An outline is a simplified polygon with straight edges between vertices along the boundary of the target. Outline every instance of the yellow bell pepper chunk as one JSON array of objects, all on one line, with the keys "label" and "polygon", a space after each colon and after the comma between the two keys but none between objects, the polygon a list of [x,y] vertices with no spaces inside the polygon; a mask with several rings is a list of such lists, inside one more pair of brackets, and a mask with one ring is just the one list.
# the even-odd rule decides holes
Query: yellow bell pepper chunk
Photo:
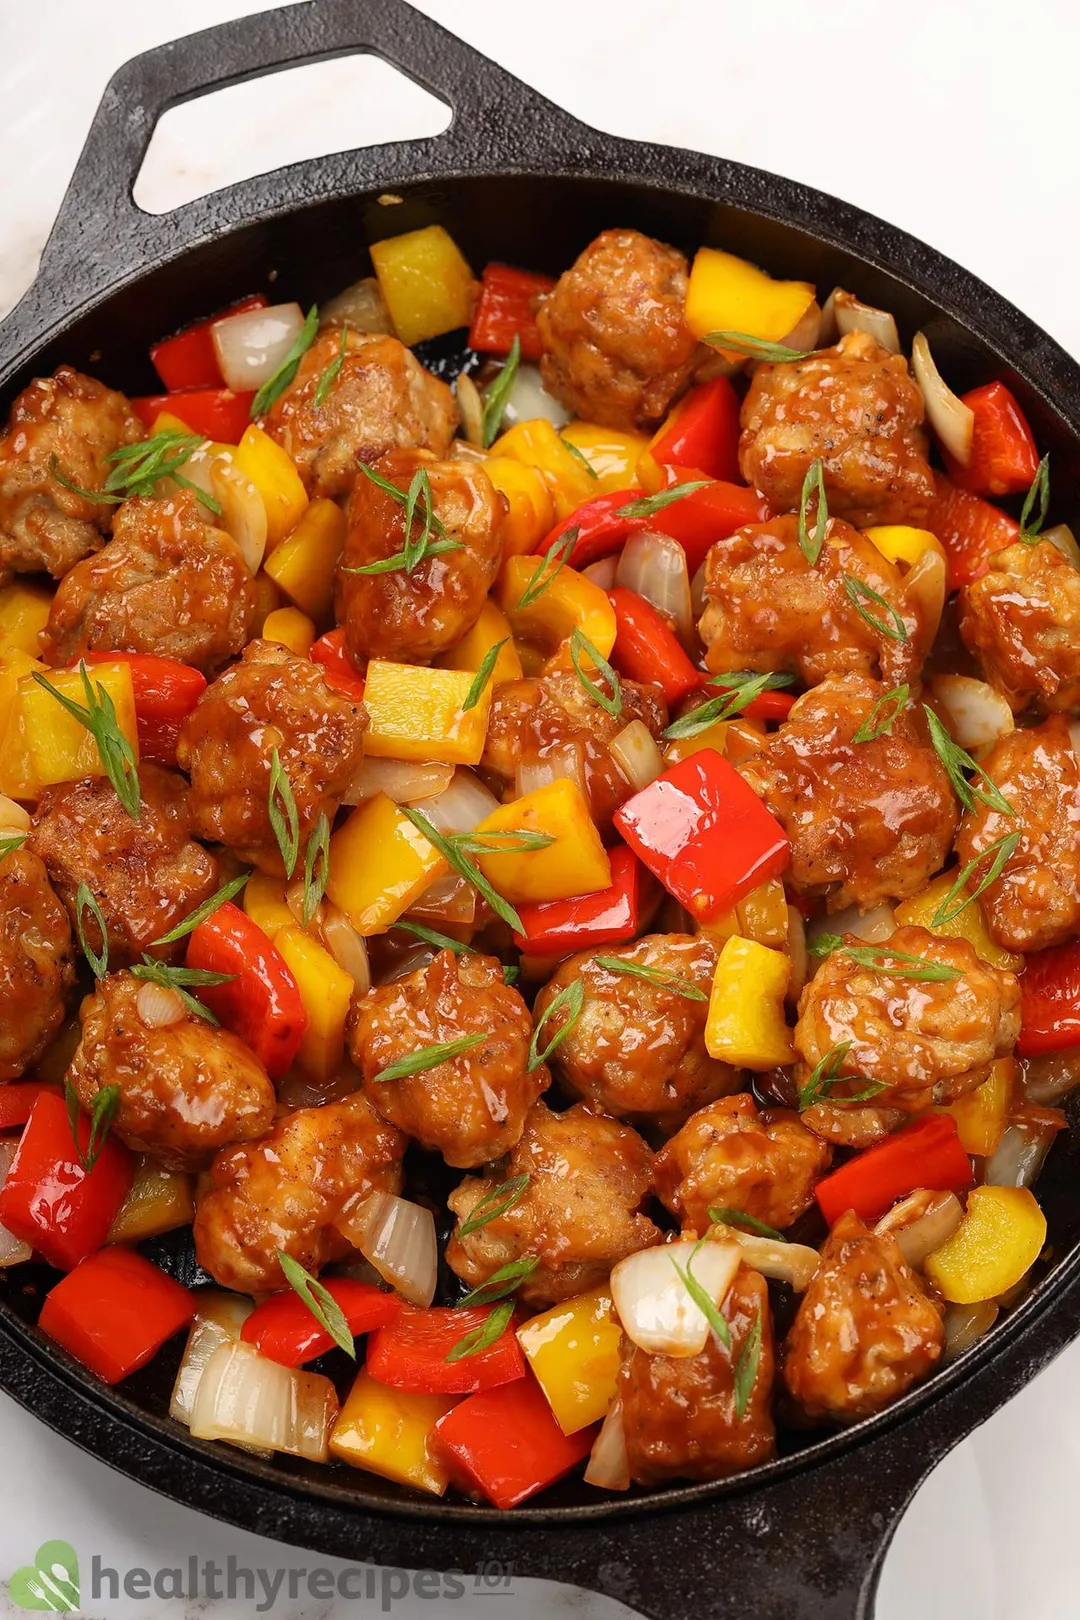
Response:
[{"label": "yellow bell pepper chunk", "polygon": [[111,1225],[107,1239],[109,1243],[138,1243],[191,1223],[194,1217],[193,1178],[189,1174],[167,1169],[149,1156],[140,1156],[130,1189]]},{"label": "yellow bell pepper chunk", "polygon": [[296,919],[286,901],[286,885],[284,880],[259,872],[253,872],[243,890],[243,908],[251,920],[272,940],[280,929],[296,926]]},{"label": "yellow bell pepper chunk", "polygon": [[910,568],[928,550],[934,550],[945,560],[944,548],[936,536],[928,530],[904,525],[885,525],[872,527],[863,531],[881,553],[893,563],[903,563]]},{"label": "yellow bell pepper chunk", "polygon": [[557,516],[560,520],[596,494],[595,481],[546,418],[536,418],[517,423],[501,436],[490,449],[492,457],[508,456],[536,469],[544,474],[554,497]]},{"label": "yellow bell pepper chunk", "polygon": [[437,1421],[456,1404],[458,1397],[436,1394],[419,1394],[401,1390],[379,1383],[361,1368],[331,1432],[328,1446],[333,1457],[384,1478],[440,1496],[444,1494],[450,1479],[440,1462],[428,1452],[427,1440]]},{"label": "yellow bell pepper chunk", "polygon": [[371,244],[370,254],[379,285],[398,337],[406,347],[469,324],[475,290],[473,272],[448,232],[441,225],[432,225]]},{"label": "yellow bell pepper chunk", "polygon": [[987,1079],[978,1087],[938,1110],[954,1115],[963,1150],[973,1156],[988,1157],[994,1153],[1007,1126],[1016,1073],[1016,1061],[1010,1056],[995,1061]]},{"label": "yellow bell pepper chunk", "polygon": [[0,589],[0,656],[17,651],[36,659],[40,649],[39,633],[46,627],[53,594],[42,586],[19,581]]},{"label": "yellow bell pepper chunk", "polygon": [[790,978],[790,964],[784,953],[734,935],[725,942],[716,966],[706,1022],[705,1041],[708,1052],[714,1058],[736,1066],[762,1071],[794,1061],[791,1033],[784,1019],[784,1001]]},{"label": "yellow bell pepper chunk", "polygon": [[752,891],[732,909],[714,922],[698,924],[698,931],[720,946],[728,939],[737,935],[774,949],[782,949],[786,943],[788,931],[788,912],[786,895],[782,880],[774,877]]},{"label": "yellow bell pepper chunk", "polygon": [[258,426],[252,422],[246,429],[237,448],[231,451],[231,462],[256,488],[266,508],[267,524],[267,550],[272,550],[292,531],[308,506],[308,496],[295,466],[286,451]]},{"label": "yellow bell pepper chunk", "polygon": [[610,1295],[602,1287],[562,1303],[525,1323],[517,1332],[518,1340],[563,1432],[569,1435],[605,1417],[615,1397],[620,1363],[621,1328],[614,1316]]},{"label": "yellow bell pepper chunk", "polygon": [[308,1019],[296,1058],[297,1065],[316,1080],[328,1080],[340,1065],[344,1051],[345,1024],[355,986],[352,977],[341,969],[329,952],[298,925],[282,929],[275,935],[274,943],[296,980]]},{"label": "yellow bell pepper chunk", "polygon": [[315,625],[311,619],[297,608],[291,606],[277,609],[268,614],[262,629],[262,639],[282,645],[298,656],[307,658],[315,638]]},{"label": "yellow bell pepper chunk", "polygon": [[475,623],[455,646],[434,660],[437,667],[476,673],[493,646],[501,644],[490,679],[492,689],[502,682],[518,679],[522,676],[522,665],[513,641],[510,623],[494,601],[487,598]]},{"label": "yellow bell pepper chunk", "polygon": [[385,932],[434,881],[448,872],[447,863],[387,795],[381,792],[358,807],[331,838],[327,896],[345,913],[360,934],[369,935]]},{"label": "yellow bell pepper chunk", "polygon": [[0,652],[0,738],[2,738],[6,723],[16,700],[19,681],[36,669],[47,674],[47,667],[29,654],[14,648],[7,652]]},{"label": "yellow bell pepper chunk", "polygon": [[644,435],[625,432],[576,419],[559,430],[562,439],[576,447],[585,457],[596,476],[591,480],[592,494],[596,496],[634,487],[638,479],[638,463],[649,442]]},{"label": "yellow bell pepper chunk", "polygon": [[[192,430],[188,424],[172,412],[163,409],[155,418],[151,432],[153,436],[166,432],[172,433],[177,432],[191,435]],[[211,444],[211,449],[215,452],[225,447],[215,442]],[[236,448],[231,446],[227,448]]]},{"label": "yellow bell pepper chunk", "polygon": [[982,960],[999,969],[1016,972],[1023,966],[1024,957],[1007,951],[996,943],[989,932],[979,899],[973,899],[946,923],[933,925],[932,919],[950,892],[955,881],[954,873],[946,873],[933,880],[920,894],[904,901],[895,910],[896,927],[921,926],[937,936],[967,939]]},{"label": "yellow bell pepper chunk", "polygon": [[[527,668],[530,647],[534,653],[533,664],[540,655],[555,667],[571,667],[569,644],[573,631],[578,628],[604,658],[610,657],[616,637],[616,617],[606,592],[578,571],[565,565],[554,573],[554,564],[541,557],[510,557],[504,564],[495,587],[496,600],[509,622]],[[523,607],[520,601],[527,591],[534,598]],[[534,592],[536,584],[544,585],[537,596]]]},{"label": "yellow bell pepper chunk", "polygon": [[264,564],[265,571],[296,607],[319,623],[329,617],[333,603],[336,569],[343,547],[347,524],[341,508],[331,499],[319,498],[309,504],[287,538],[277,545]]},{"label": "yellow bell pepper chunk", "polygon": [[[16,798],[35,798],[50,784],[106,774],[95,741],[89,732],[51,694],[28,674],[19,679],[0,750],[0,791]],[[131,745],[137,763],[138,749],[134,698],[129,664],[119,662],[96,664],[88,670],[93,687],[104,689],[113,701],[118,727]],[[50,671],[47,679],[57,691],[84,708],[87,700],[79,669]]]},{"label": "yellow bell pepper chunk", "polygon": [[282,594],[273,580],[265,571],[260,571],[255,577],[256,609],[253,628],[253,634],[261,637],[263,627],[269,615],[283,605]]},{"label": "yellow bell pepper chunk", "polygon": [[971,1304],[996,1299],[1020,1282],[1037,1259],[1045,1243],[1048,1223],[1032,1192],[1027,1188],[984,1186],[973,1189],[968,1196],[966,1214],[953,1236],[926,1259],[925,1272],[947,1301],[958,1304]]},{"label": "yellow bell pepper chunk", "polygon": [[525,832],[549,836],[553,841],[542,848],[477,855],[473,857],[495,890],[512,903],[561,899],[598,892],[611,886],[610,862],[592,818],[586,798],[577,784],[560,778],[496,809],[476,829],[476,837],[488,833]]},{"label": "yellow bell pepper chunk", "polygon": [[736,332],[771,342],[779,342],[789,335],[816,297],[814,285],[799,281],[776,281],[754,264],[723,251],[702,246],[696,253],[689,280],[685,309],[686,324],[699,340],[716,331]]},{"label": "yellow bell pepper chunk", "polygon": [[478,764],[483,753],[492,698],[490,679],[471,708],[463,708],[475,678],[468,670],[433,668],[372,659],[367,668],[364,698],[370,725],[365,737],[365,752],[374,757],[469,765]]},{"label": "yellow bell pepper chunk", "polygon": [[503,556],[530,555],[554,525],[556,517],[555,500],[542,472],[537,468],[511,456],[492,454],[482,464],[494,487],[506,497],[509,507],[503,526]]}]

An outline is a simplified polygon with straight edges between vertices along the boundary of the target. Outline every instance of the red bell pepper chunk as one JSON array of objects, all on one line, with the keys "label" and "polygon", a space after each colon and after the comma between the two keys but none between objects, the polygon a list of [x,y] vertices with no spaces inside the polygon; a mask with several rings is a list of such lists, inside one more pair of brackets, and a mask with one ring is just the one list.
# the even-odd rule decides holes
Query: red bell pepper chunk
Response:
[{"label": "red bell pepper chunk", "polygon": [[542,347],[533,311],[535,299],[555,287],[554,280],[544,275],[493,263],[483,270],[479,294],[469,331],[469,346],[479,352],[504,355],[509,352],[515,335],[520,339],[522,360],[535,363],[541,358]]},{"label": "red bell pepper chunk", "polygon": [[622,515],[623,508],[644,497],[644,490],[635,489],[614,491],[587,501],[549,531],[535,547],[536,554],[546,553],[573,529],[577,531],[575,541],[567,557],[567,563],[578,571],[617,552],[631,533],[647,526],[644,518],[627,518]]},{"label": "red bell pepper chunk", "polygon": [[927,526],[937,537],[945,548],[947,559],[947,584],[950,591],[970,583],[987,572],[991,555],[1017,541],[1020,525],[1006,513],[977,496],[959,488],[940,475],[935,475],[936,497],[927,520]]},{"label": "red bell pepper chunk", "polygon": [[307,1025],[307,1015],[295,980],[285,961],[261,929],[237,906],[228,901],[191,932],[186,957],[186,966],[234,976],[221,985],[200,987],[199,996],[217,1017],[251,1049],[273,1079],[283,1077],[292,1064]]},{"label": "red bell pepper chunk", "polygon": [[[242,1339],[255,1345],[263,1355],[286,1366],[297,1367],[326,1353],[333,1348],[335,1340],[319,1323],[301,1297],[292,1289],[273,1295],[256,1307],[240,1329]],[[401,1301],[396,1295],[384,1292],[372,1284],[346,1278],[326,1278],[323,1285],[342,1310],[350,1332],[354,1335],[365,1333],[393,1321],[401,1309]]]},{"label": "red bell pepper chunk", "polygon": [[39,1328],[108,1384],[115,1384],[149,1362],[165,1342],[189,1324],[196,1311],[195,1295],[138,1253],[120,1246],[110,1246],[86,1258],[47,1294],[39,1316]]},{"label": "red bell pepper chunk", "polygon": [[319,637],[310,648],[310,658],[321,665],[325,671],[327,681],[331,687],[342,695],[357,701],[363,699],[365,684],[364,677],[353,660],[346,647],[344,628],[338,627]]},{"label": "red bell pepper chunk", "polygon": [[1039,459],[1033,434],[1012,392],[1002,382],[994,382],[975,389],[962,396],[962,400],[974,413],[974,428],[970,462],[965,468],[943,449],[943,454],[952,483],[976,495],[996,497],[1027,492],[1038,471]]},{"label": "red bell pepper chunk", "polygon": [[688,392],[650,448],[652,459],[662,466],[699,469],[704,476],[720,480],[738,481],[741,477],[738,456],[740,401],[729,379],[722,376],[696,386]]},{"label": "red bell pepper chunk", "polygon": [[589,1454],[597,1432],[596,1424],[567,1437],[561,1430],[539,1385],[531,1376],[464,1400],[439,1420],[428,1439],[432,1453],[441,1460],[455,1483],[470,1495],[479,1491],[500,1509],[511,1509],[564,1476]]},{"label": "red bell pepper chunk", "polygon": [[[768,689],[759,694],[741,711],[747,718],[765,721],[783,721],[787,718],[796,699],[791,693],[780,689]],[[708,687],[710,698],[730,689],[713,682]]]},{"label": "red bell pepper chunk", "polygon": [[960,1191],[973,1184],[971,1163],[960,1141],[955,1118],[950,1114],[930,1115],[905,1128],[858,1155],[819,1182],[815,1190],[818,1204],[830,1226],[849,1209],[865,1221],[875,1221],[900,1198],[919,1188]]},{"label": "red bell pepper chunk", "polygon": [[608,594],[616,615],[617,633],[611,660],[619,672],[630,679],[659,685],[669,706],[673,705],[703,685],[703,673],[693,664],[667,620],[645,599],[626,588],[616,586]]},{"label": "red bell pepper chunk", "polygon": [[[745,486],[720,480],[715,480],[664,508],[647,521],[649,526],[674,538],[683,546],[691,579],[701,565],[713,544],[728,538],[747,524],[762,522],[769,516],[769,507],[757,491]],[[668,485],[696,480],[701,475],[696,469],[668,468]]]},{"label": "red bell pepper chunk", "polygon": [[1080,942],[1075,941],[1030,954],[1020,979],[1022,1024],[1016,1052],[1024,1059],[1080,1046]]},{"label": "red bell pepper chunk", "polygon": [[174,660],[150,655],[101,651],[80,655],[86,663],[123,662],[130,667],[135,705],[140,758],[168,766],[176,766],[176,743],[182,723],[196,705],[207,684],[206,679],[198,670]]},{"label": "red bell pepper chunk", "polygon": [[20,1081],[0,1085],[0,1131],[9,1130],[24,1125],[28,1120],[37,1097],[44,1091],[58,1096],[57,1089],[36,1081]]},{"label": "red bell pepper chunk", "polygon": [[782,872],[789,862],[789,843],[783,829],[742,777],[716,750],[703,749],[678,763],[621,806],[614,816],[615,826],[632,849],[693,918],[707,922],[717,919],[757,886]]},{"label": "red bell pepper chunk", "polygon": [[247,297],[215,315],[192,325],[152,346],[150,350],[150,358],[166,389],[173,391],[223,386],[223,380],[212,338],[212,326],[220,319],[248,311],[267,307],[268,300],[261,293]]},{"label": "red bell pepper chunk", "polygon": [[472,1393],[523,1378],[526,1364],[516,1336],[513,1318],[499,1337],[487,1348],[450,1362],[446,1356],[465,1336],[484,1326],[493,1307],[433,1308],[422,1310],[406,1305],[391,1323],[376,1330],[369,1338],[365,1366],[372,1377],[386,1385],[417,1393]]},{"label": "red bell pepper chunk", "polygon": [[612,885],[603,891],[569,899],[518,904],[517,910],[525,931],[513,936],[519,950],[542,956],[554,956],[631,941],[643,927],[647,885],[658,892],[638,858],[623,844],[609,850]]},{"label": "red bell pepper chunk", "polygon": [[131,403],[149,429],[163,411],[178,417],[192,432],[216,441],[234,445],[238,443],[250,421],[250,411],[254,391],[236,392],[220,386],[215,388],[188,389],[172,393],[134,398]]},{"label": "red bell pepper chunk", "polygon": [[[29,1244],[57,1269],[69,1270],[104,1245],[112,1222],[132,1184],[135,1159],[113,1136],[107,1136],[90,1171],[85,1170],[77,1154],[65,1100],[57,1088],[42,1088],[33,1105],[0,1195],[0,1223],[15,1236]],[[80,1145],[85,1153],[90,1135],[90,1120],[80,1113],[78,1124]]]}]

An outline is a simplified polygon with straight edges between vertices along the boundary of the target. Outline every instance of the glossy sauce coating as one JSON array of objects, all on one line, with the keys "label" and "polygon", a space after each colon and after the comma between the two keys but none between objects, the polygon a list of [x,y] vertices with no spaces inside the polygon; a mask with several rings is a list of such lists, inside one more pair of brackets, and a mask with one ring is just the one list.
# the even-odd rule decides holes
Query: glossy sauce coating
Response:
[{"label": "glossy sauce coating", "polygon": [[991,557],[989,572],[960,592],[960,631],[964,643],[982,667],[986,679],[1004,695],[1016,712],[1034,704],[1046,711],[1071,710],[1080,705],[1080,573],[1050,540],[1030,545],[1019,542]]},{"label": "glossy sauce coating", "polygon": [[882,524],[923,524],[935,492],[927,455],[923,398],[903,356],[891,354],[865,332],[851,332],[834,348],[820,351],[803,360],[756,367],[741,413],[740,465],[744,476],[777,510],[798,510],[805,475],[814,459],[821,458],[829,512],[859,528]]},{"label": "glossy sauce coating", "polygon": [[66,996],[74,983],[73,944],[67,913],[50,885],[44,865],[37,856],[23,846],[0,859],[0,1043],[0,1082],[19,1078],[41,1054],[63,1020]]},{"label": "glossy sauce coating", "polygon": [[[517,1296],[530,1310],[540,1310],[605,1282],[614,1263],[659,1241],[662,1234],[641,1208],[652,1186],[653,1156],[645,1141],[630,1126],[592,1112],[581,1103],[557,1114],[539,1101],[528,1115],[524,1134],[497,1175],[465,1178],[446,1201],[460,1223],[446,1247],[446,1262],[471,1288],[481,1284],[504,1264],[530,1255],[541,1262],[521,1284]],[[476,1206],[504,1181],[523,1175],[530,1177],[524,1191],[511,1208],[467,1236],[460,1236],[460,1226]]]},{"label": "glossy sauce coating", "polygon": [[169,1169],[191,1171],[205,1168],[219,1148],[265,1136],[273,1124],[276,1096],[265,1071],[242,1041],[179,1005],[176,1021],[157,1028],[142,1015],[151,999],[144,983],[126,972],[109,974],[83,1002],[80,1013],[82,1038],[68,1074],[83,1108],[89,1112],[98,1091],[116,1084],[121,1092],[112,1130],[132,1149],[150,1154]]}]

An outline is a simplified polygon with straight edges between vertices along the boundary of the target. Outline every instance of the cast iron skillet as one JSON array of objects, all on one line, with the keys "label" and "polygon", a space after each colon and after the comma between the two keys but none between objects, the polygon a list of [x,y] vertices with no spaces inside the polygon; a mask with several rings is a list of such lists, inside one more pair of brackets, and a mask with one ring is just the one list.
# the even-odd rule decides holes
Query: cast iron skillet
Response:
[{"label": "cast iron skillet", "polygon": [[[0,329],[0,398],[6,403],[26,381],[66,360],[134,393],[158,387],[147,361],[148,342],[234,297],[272,285],[301,302],[330,295],[368,270],[365,243],[437,220],[447,226],[475,267],[493,258],[558,273],[602,226],[633,225],[691,251],[701,242],[727,246],[780,274],[812,278],[823,291],[838,282],[895,312],[906,339],[921,325],[954,387],[1003,376],[1016,391],[1055,467],[1055,521],[1077,509],[1080,368],[1046,335],[972,276],[904,233],[813,190],[703,154],[618,140],[580,124],[399,0],[316,0],[209,30],[134,59],[109,83],[31,291]],[[1080,1154],[1073,1131],[1059,1139],[1039,1187],[1053,1244],[1047,1273],[1013,1315],[975,1349],[882,1415],[843,1434],[814,1438],[742,1480],[609,1499],[574,1482],[514,1514],[416,1496],[357,1472],[258,1462],[193,1440],[166,1418],[177,1348],[113,1392],[96,1383],[34,1328],[41,1287],[16,1273],[0,1283],[0,1384],[45,1422],[120,1470],[171,1497],[248,1529],[355,1561],[469,1570],[483,1559],[505,1560],[518,1575],[548,1576],[609,1593],[656,1620],[841,1620],[870,1615],[882,1557],[902,1511],[933,1466],[1080,1332]],[[156,121],[167,107],[211,89],[299,63],[363,50],[381,56],[452,105],[455,121],[443,136],[308,161],[221,191],[161,218],[142,214],[131,190]]]}]

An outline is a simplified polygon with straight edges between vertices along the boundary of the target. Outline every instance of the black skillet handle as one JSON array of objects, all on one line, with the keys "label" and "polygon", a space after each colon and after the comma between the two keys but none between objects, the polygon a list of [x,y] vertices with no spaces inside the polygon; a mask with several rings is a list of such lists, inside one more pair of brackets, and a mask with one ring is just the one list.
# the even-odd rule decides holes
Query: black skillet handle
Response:
[{"label": "black skillet handle", "polygon": [[[238,19],[169,43],[130,60],[116,72],[105,91],[46,248],[32,296],[43,312],[69,314],[107,287],[121,284],[162,254],[175,255],[196,240],[266,213],[278,213],[319,199],[374,187],[387,181],[513,166],[527,152],[533,165],[557,145],[572,152],[576,133],[586,128],[403,0],[309,0],[299,4]],[[155,125],[169,107],[217,89],[298,65],[358,53],[375,54],[448,104],[455,116],[440,136],[358,150],[304,162],[233,185],[159,217],[144,213],[133,201],[133,188]]]}]

